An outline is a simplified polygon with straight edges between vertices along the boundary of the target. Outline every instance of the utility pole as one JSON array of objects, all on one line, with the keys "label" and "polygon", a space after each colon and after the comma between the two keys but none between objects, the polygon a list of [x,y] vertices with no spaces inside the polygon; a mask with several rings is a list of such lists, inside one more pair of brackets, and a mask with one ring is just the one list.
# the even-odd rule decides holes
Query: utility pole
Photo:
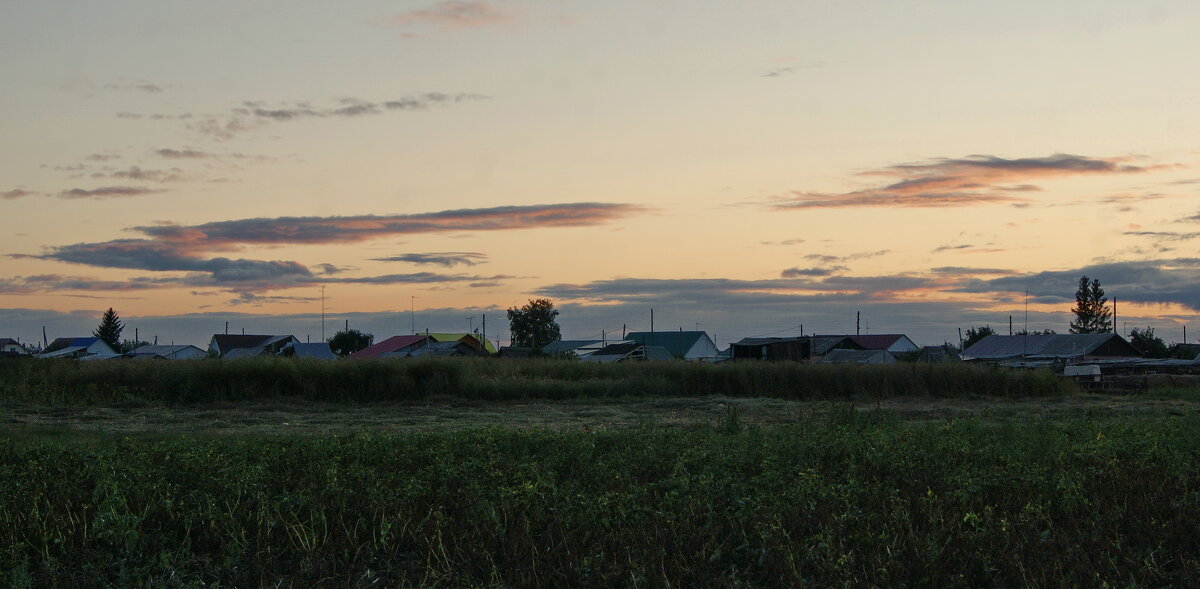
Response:
[{"label": "utility pole", "polygon": [[1113,333],[1117,332],[1116,326],[1117,324],[1117,299],[1115,296],[1113,299]]},{"label": "utility pole", "polygon": [[861,311],[856,311],[856,335],[861,335]]},{"label": "utility pole", "polygon": [[650,310],[651,329],[650,330],[650,340],[648,345],[653,345],[654,337],[654,311],[652,307]]},{"label": "utility pole", "polygon": [[486,314],[481,316],[482,326],[482,339],[487,342],[486,329]]},{"label": "utility pole", "polygon": [[321,337],[322,341],[325,341],[325,285],[321,285]]},{"label": "utility pole", "polygon": [[1009,336],[1013,335],[1013,318],[1011,314],[1010,313],[1009,320]]},{"label": "utility pole", "polygon": [[1028,299],[1029,291],[1025,289],[1025,315],[1024,319],[1023,352],[1023,358],[1027,353],[1028,329]]},{"label": "utility pole", "polygon": [[415,329],[415,296],[410,296],[410,308],[411,328],[414,335],[417,333]]}]

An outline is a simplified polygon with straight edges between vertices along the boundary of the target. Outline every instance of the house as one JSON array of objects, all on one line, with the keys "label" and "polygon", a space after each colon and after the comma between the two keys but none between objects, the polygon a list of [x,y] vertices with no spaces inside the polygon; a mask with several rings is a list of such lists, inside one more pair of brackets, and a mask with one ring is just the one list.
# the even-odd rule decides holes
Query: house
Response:
[{"label": "house", "polygon": [[38,358],[79,358],[98,354],[114,356],[119,353],[97,337],[68,337],[66,338],[57,338],[50,343],[41,354],[37,355]]},{"label": "house", "polygon": [[9,338],[0,338],[0,355],[28,355],[29,351],[15,339]]},{"label": "house", "polygon": [[627,340],[560,340],[551,343],[541,348],[541,354],[549,356],[553,356],[566,355],[578,357],[583,357],[591,354],[611,344],[626,343],[631,343]]},{"label": "house", "polygon": [[874,365],[893,364],[897,362],[896,357],[886,350],[864,350],[832,349],[818,361],[819,363],[834,364],[869,364]]},{"label": "house", "polygon": [[1015,359],[1045,360],[1049,361],[1070,359],[1074,360],[1098,358],[1141,358],[1141,353],[1119,334],[1111,333],[1088,334],[1012,335],[990,335],[970,346],[962,354],[964,359],[970,361],[999,361]]},{"label": "house", "polygon": [[202,359],[207,355],[205,351],[193,345],[152,345],[148,344],[140,347],[126,354],[126,356],[136,359],[154,359],[177,360]]},{"label": "house", "polygon": [[393,336],[356,352],[351,353],[348,357],[354,359],[365,359],[399,357],[406,357],[415,348],[423,346],[430,341],[429,337],[424,335],[403,335],[399,336]]},{"label": "house", "polygon": [[703,331],[681,331],[645,332],[631,332],[626,335],[624,340],[641,344],[666,348],[674,358],[688,360],[696,360],[702,358],[711,358],[719,355],[719,350],[711,338]]},{"label": "house", "polygon": [[815,335],[808,338],[811,340],[811,350],[810,357],[823,356],[833,349],[848,349],[859,350],[864,349],[861,345],[855,342],[850,336],[842,335]]},{"label": "house", "polygon": [[852,341],[858,345],[864,350],[885,350],[892,354],[919,353],[920,349],[910,338],[902,334],[880,334],[876,335],[858,335],[846,336]]},{"label": "house", "polygon": [[783,360],[802,361],[812,356],[812,338],[806,337],[788,337],[786,338],[745,338],[730,345],[730,354],[734,360],[758,360],[779,361]]},{"label": "house", "polygon": [[495,355],[498,351],[491,342],[477,334],[471,333],[425,333],[434,342],[449,342],[464,341],[477,350],[481,350],[489,355]]},{"label": "house", "polygon": [[334,354],[326,342],[309,343],[291,342],[284,346],[279,353],[280,356],[304,359],[331,360],[335,360],[339,357]]},{"label": "house", "polygon": [[616,344],[611,344],[593,353],[580,358],[582,362],[611,363],[625,361],[665,360],[671,360],[677,358],[667,348],[660,346],[650,346],[634,342],[627,342]]},{"label": "house", "polygon": [[1194,344],[1181,343],[1174,345],[1171,349],[1171,357],[1175,359],[1194,360],[1200,358],[1200,344]]},{"label": "house", "polygon": [[227,359],[254,357],[262,355],[275,355],[285,346],[290,343],[300,343],[295,337],[290,335],[246,335],[214,334],[210,342],[207,355]]},{"label": "house", "polygon": [[923,346],[917,358],[917,362],[926,363],[961,362],[962,358],[956,348],[946,344],[939,346]]},{"label": "house", "polygon": [[478,347],[478,342],[465,339],[440,342],[436,341],[430,342],[426,345],[414,348],[408,353],[409,357],[417,358],[424,357],[467,357],[488,355],[487,352],[481,351]]}]

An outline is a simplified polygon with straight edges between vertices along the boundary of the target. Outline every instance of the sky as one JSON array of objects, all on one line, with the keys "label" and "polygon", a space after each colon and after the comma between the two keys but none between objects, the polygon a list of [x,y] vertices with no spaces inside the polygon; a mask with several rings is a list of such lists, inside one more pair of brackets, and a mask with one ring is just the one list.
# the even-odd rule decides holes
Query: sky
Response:
[{"label": "sky", "polygon": [[955,342],[968,326],[1067,331],[1079,277],[1097,278],[1117,305],[1117,329],[1152,326],[1167,343],[1200,338],[1200,87],[1193,63],[1200,50],[1200,3],[1188,0],[1034,2],[797,0],[756,2],[510,1],[184,2],[115,0],[102,3],[48,1],[0,3],[0,335],[27,341],[89,335],[110,306],[126,321],[125,337],[205,346],[214,332],[289,333],[315,342],[348,325],[382,338],[417,331],[467,331],[487,325],[487,336],[507,344],[506,310],[540,297],[555,301],[564,339],[614,338],[628,331],[655,330],[705,330],[721,348],[744,337],[903,332],[922,345]]}]

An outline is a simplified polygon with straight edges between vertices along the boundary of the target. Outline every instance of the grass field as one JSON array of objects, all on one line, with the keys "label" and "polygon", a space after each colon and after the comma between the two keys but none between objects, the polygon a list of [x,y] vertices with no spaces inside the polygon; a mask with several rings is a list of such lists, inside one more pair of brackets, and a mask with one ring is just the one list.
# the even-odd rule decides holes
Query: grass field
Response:
[{"label": "grass field", "polygon": [[0,587],[148,587],[639,586],[653,587],[900,586],[1196,586],[1200,574],[1200,395],[1186,389],[1116,397],[1055,390],[1051,395],[880,395],[868,390],[843,398],[735,395],[526,396],[495,400],[437,392],[397,401],[332,401],[282,395],[190,402],[150,395],[64,397],[11,394],[11,381],[0,383]]}]

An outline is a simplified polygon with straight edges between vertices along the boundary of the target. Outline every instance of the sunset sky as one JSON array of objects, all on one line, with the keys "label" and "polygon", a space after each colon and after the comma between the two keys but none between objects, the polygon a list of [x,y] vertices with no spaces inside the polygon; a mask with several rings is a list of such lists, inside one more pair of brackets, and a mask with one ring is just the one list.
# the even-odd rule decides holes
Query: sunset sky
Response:
[{"label": "sunset sky", "polygon": [[0,4],[0,337],[87,336],[111,306],[141,338],[204,346],[213,332],[288,333],[313,340],[330,335],[346,323],[382,338],[411,331],[468,331],[486,314],[488,337],[507,343],[506,309],[543,296],[556,302],[565,339],[615,337],[623,330],[665,329],[704,329],[723,347],[745,336],[851,333],[861,311],[863,333],[906,333],[921,345],[957,342],[959,328],[988,324],[1006,334],[1009,319],[1029,329],[1067,331],[1076,283],[1086,273],[1117,299],[1120,331],[1150,325],[1170,344],[1200,310],[1200,34],[1200,3],[1193,1],[982,1],[540,2],[65,2],[48,0]]}]

